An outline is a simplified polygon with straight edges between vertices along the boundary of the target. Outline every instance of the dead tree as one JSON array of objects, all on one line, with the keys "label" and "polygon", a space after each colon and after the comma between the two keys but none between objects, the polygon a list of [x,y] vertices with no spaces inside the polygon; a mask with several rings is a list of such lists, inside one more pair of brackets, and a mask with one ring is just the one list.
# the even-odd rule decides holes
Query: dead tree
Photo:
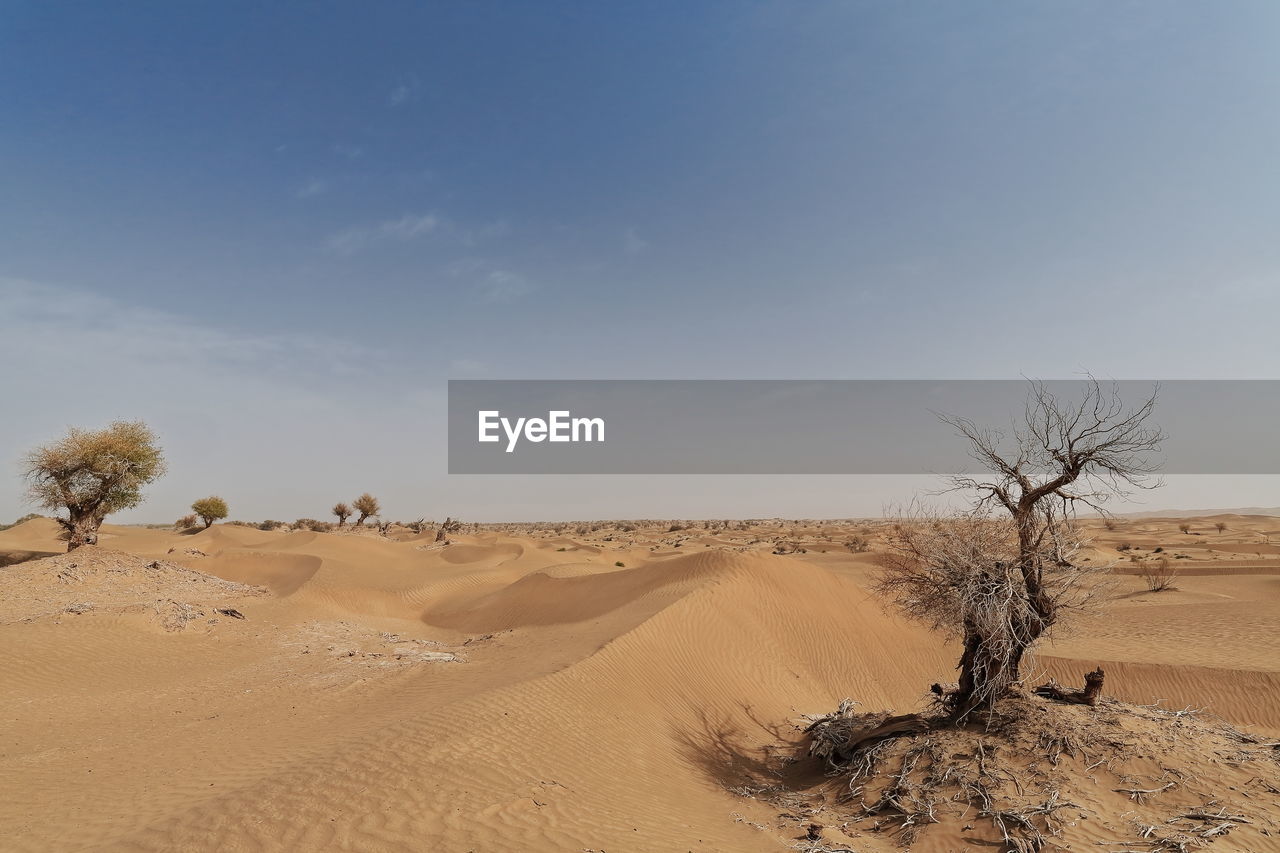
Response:
[{"label": "dead tree", "polygon": [[912,508],[897,523],[891,542],[895,549],[880,579],[880,589],[894,597],[907,614],[959,635],[963,641],[958,689],[945,695],[955,719],[961,720],[995,702],[1020,680],[1025,653],[1069,610],[1085,607],[1096,599],[1096,587],[1087,579],[1099,569],[1077,565],[1073,558],[1081,542],[1074,520],[1079,506],[1103,512],[1105,502],[1134,488],[1147,488],[1155,469],[1147,454],[1158,449],[1164,435],[1148,423],[1156,401],[1155,393],[1135,408],[1126,408],[1115,389],[1108,392],[1090,378],[1078,403],[1061,402],[1041,382],[1033,382],[1021,422],[1009,441],[1000,431],[980,428],[965,418],[940,416],[969,441],[971,455],[986,471],[986,475],[951,477],[952,489],[976,495],[972,510],[959,515],[943,515]]},{"label": "dead tree", "polygon": [[461,522],[448,517],[440,526],[438,530],[434,541],[439,542],[446,541],[449,534],[457,531],[461,526]]}]

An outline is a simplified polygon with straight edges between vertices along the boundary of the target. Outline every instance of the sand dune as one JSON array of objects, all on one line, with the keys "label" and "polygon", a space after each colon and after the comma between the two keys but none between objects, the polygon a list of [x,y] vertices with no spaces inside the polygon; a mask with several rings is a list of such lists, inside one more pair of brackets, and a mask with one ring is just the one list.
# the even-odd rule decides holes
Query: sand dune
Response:
[{"label": "sand dune", "polygon": [[[938,637],[891,614],[865,590],[875,554],[848,553],[839,526],[787,529],[805,553],[772,556],[773,536],[752,530],[702,537],[658,531],[601,538],[477,533],[438,546],[430,534],[383,537],[309,532],[276,533],[220,525],[193,535],[111,526],[99,547],[0,568],[0,699],[7,711],[0,732],[0,823],[7,850],[120,850],[773,851],[792,843],[776,832],[776,808],[735,791],[757,772],[770,747],[797,741],[795,722],[851,696],[869,709],[918,707],[929,682],[951,679],[956,651]],[[1042,650],[1041,667],[1065,682],[1101,662],[1114,695],[1134,701],[1205,707],[1229,719],[1280,733],[1280,649],[1273,629],[1280,611],[1280,563],[1268,574],[1186,575],[1175,592],[1146,593],[1138,577],[1122,575],[1107,614],[1079,624]],[[60,552],[56,526],[41,518],[0,533],[0,555]],[[166,601],[200,613],[172,631],[146,608]],[[1170,521],[1143,521],[1142,534],[1167,544],[1181,535]],[[1100,531],[1097,552],[1104,553],[1138,530]],[[1237,544],[1265,521],[1237,520],[1232,525]],[[896,849],[887,838],[867,840],[865,850]]]}]

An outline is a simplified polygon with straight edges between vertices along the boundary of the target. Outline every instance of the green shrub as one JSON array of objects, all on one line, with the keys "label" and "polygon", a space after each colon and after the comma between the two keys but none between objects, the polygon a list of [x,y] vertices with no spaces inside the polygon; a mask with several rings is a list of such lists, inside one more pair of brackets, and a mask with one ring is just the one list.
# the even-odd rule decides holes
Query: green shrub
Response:
[{"label": "green shrub", "polygon": [[196,501],[191,505],[192,511],[201,518],[207,530],[215,521],[227,518],[229,512],[227,502],[218,496],[210,496]]},{"label": "green shrub", "polygon": [[23,459],[24,474],[28,484],[28,497],[33,503],[50,510],[66,510],[66,517],[56,516],[55,520],[64,528],[69,551],[84,545],[97,543],[99,528],[108,515],[140,504],[143,500],[143,488],[165,473],[165,461],[155,435],[142,421],[118,421],[101,430],[70,429],[67,435],[57,441],[31,450]]},{"label": "green shrub", "polygon": [[365,520],[371,516],[378,515],[381,509],[379,501],[369,493],[365,492],[353,501],[352,505],[355,511],[359,513],[355,526],[363,526]]}]

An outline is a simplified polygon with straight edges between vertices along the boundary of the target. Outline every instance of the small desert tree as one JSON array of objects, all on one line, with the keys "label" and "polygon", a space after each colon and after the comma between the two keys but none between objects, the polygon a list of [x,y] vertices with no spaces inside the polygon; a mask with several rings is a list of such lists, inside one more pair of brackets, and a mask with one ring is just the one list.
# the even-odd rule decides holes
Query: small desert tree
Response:
[{"label": "small desert tree", "polygon": [[331,511],[339,520],[339,527],[344,526],[348,517],[352,515],[352,510],[350,506],[344,502],[339,502],[334,505]]},{"label": "small desert tree", "polygon": [[118,421],[98,431],[71,428],[64,438],[32,450],[24,458],[24,474],[28,484],[28,498],[43,508],[56,511],[65,510],[67,515],[54,517],[66,531],[69,551],[87,544],[96,544],[100,527],[107,515],[139,505],[144,500],[142,489],[164,473],[165,463],[155,435],[142,421]]},{"label": "small desert tree", "polygon": [[1218,533],[1223,533],[1227,528],[1227,524],[1221,521],[1217,521],[1214,526]]},{"label": "small desert tree", "polygon": [[1102,512],[1104,503],[1134,487],[1144,487],[1155,470],[1147,455],[1158,448],[1163,434],[1147,424],[1155,405],[1155,393],[1134,409],[1126,407],[1114,389],[1108,394],[1095,379],[1088,382],[1078,404],[1058,400],[1043,383],[1034,382],[1020,423],[1008,443],[999,431],[980,428],[967,419],[943,416],[970,444],[971,456],[986,469],[986,476],[952,478],[952,488],[977,495],[969,513],[949,518],[918,511],[908,512],[896,527],[895,554],[881,576],[880,589],[894,597],[907,614],[958,634],[963,639],[959,685],[948,697],[953,717],[960,720],[1000,699],[1020,679],[1023,660],[1030,647],[1069,610],[1086,606],[1094,598],[1088,578],[1095,571],[1072,561],[1081,541],[1074,520],[1078,505]]},{"label": "small desert tree", "polygon": [[359,513],[356,523],[356,527],[362,527],[366,519],[371,516],[378,515],[381,509],[379,501],[373,496],[366,492],[353,501],[352,507]]},{"label": "small desert tree", "polygon": [[210,496],[196,501],[191,505],[192,511],[201,518],[207,530],[216,520],[225,519],[229,513],[229,509],[225,500],[217,496]]}]

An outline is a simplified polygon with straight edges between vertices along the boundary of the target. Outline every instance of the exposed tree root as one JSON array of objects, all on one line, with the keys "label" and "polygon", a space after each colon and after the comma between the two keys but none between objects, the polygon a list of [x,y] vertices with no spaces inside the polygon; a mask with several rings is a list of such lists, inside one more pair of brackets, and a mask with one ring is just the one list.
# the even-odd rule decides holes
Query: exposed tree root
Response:
[{"label": "exposed tree root", "polygon": [[1085,686],[1083,690],[1071,690],[1062,687],[1052,680],[1036,688],[1034,692],[1038,695],[1059,701],[1092,706],[1096,705],[1101,693],[1105,677],[1104,671],[1099,667],[1085,676]]},{"label": "exposed tree root", "polygon": [[[1087,688],[1066,699],[1042,690],[1011,695],[980,719],[960,726],[946,715],[859,713],[855,702],[846,699],[834,712],[806,719],[807,751],[842,783],[834,804],[825,792],[807,812],[795,806],[803,793],[779,792],[791,811],[812,816],[825,808],[827,826],[838,826],[849,839],[861,833],[889,833],[897,844],[909,846],[932,826],[946,824],[977,842],[995,845],[1003,853],[1033,853],[1072,846],[1080,827],[1114,832],[1114,851],[1192,851],[1213,843],[1234,831],[1280,832],[1280,809],[1251,814],[1258,801],[1247,798],[1228,804],[1209,799],[1225,790],[1257,790],[1263,798],[1278,786],[1277,758],[1271,744],[1199,712],[1130,705],[1097,696],[1082,701]],[[797,849],[839,849],[840,842],[809,836]],[[1102,812],[1099,798],[1116,797]],[[1087,684],[1100,683],[1100,671]]]},{"label": "exposed tree root", "polygon": [[903,735],[927,731],[933,723],[918,714],[892,716],[887,712],[880,714],[855,714],[856,702],[846,698],[832,714],[815,717],[805,730],[812,737],[810,754],[836,766],[846,764],[858,753],[864,753],[879,742]]}]

